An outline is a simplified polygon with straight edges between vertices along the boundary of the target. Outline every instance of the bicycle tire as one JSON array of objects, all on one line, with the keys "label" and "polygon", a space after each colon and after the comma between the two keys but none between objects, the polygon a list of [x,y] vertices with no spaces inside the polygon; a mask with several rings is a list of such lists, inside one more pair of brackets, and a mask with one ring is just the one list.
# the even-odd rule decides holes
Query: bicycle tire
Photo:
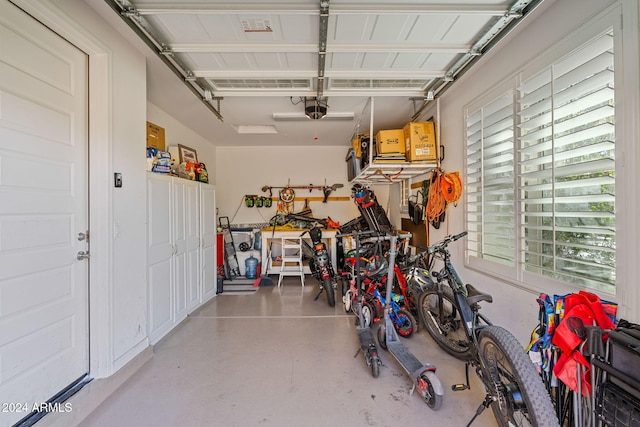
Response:
[{"label": "bicycle tire", "polygon": [[[405,304],[407,309],[415,318],[419,317],[419,311],[418,307],[420,298],[422,292],[419,292],[414,289],[414,286],[407,284],[406,295],[406,302]],[[421,327],[418,323],[417,328]]]},{"label": "bicycle tire", "polygon": [[386,342],[386,329],[384,325],[381,325],[378,329],[377,333],[377,337],[379,345],[382,349],[387,350],[388,350],[388,348]]},{"label": "bicycle tire", "polygon": [[352,311],[352,305],[353,299],[352,292],[351,290],[347,290],[343,297],[344,310],[348,313]]},{"label": "bicycle tire", "polygon": [[370,327],[373,322],[373,316],[374,316],[373,312],[374,310],[370,304],[366,302],[362,302],[362,312],[364,323],[363,327]]},{"label": "bicycle tire", "polygon": [[550,398],[538,373],[521,345],[509,331],[499,326],[486,326],[478,334],[478,353],[481,360],[482,369],[488,391],[494,398],[491,407],[499,426],[534,426],[559,427],[559,422]]},{"label": "bicycle tire", "polygon": [[461,360],[469,360],[471,356],[470,343],[465,331],[459,311],[455,303],[455,299],[452,289],[446,285],[442,285],[441,293],[443,309],[443,315],[441,320],[439,305],[439,291],[435,286],[429,288],[420,295],[418,307],[421,321],[431,336],[441,348],[454,357]]},{"label": "bicycle tire", "polygon": [[332,281],[331,279],[327,279],[325,280],[324,280],[322,285],[327,296],[327,300],[328,304],[331,308],[335,306],[335,294],[333,286]]},{"label": "bicycle tire", "polygon": [[394,322],[393,325],[398,335],[404,338],[409,338],[413,335],[416,330],[416,321],[413,315],[407,310],[401,309],[396,314],[397,318],[397,322]]},{"label": "bicycle tire", "polygon": [[350,290],[350,277],[348,278],[343,275],[340,277],[341,289],[341,295],[344,299],[346,292]]}]

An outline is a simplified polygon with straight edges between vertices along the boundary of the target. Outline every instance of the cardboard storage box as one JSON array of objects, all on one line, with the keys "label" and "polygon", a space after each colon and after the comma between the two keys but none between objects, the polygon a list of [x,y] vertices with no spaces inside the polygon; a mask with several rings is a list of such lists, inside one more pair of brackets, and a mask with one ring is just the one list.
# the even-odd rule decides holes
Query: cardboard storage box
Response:
[{"label": "cardboard storage box", "polygon": [[147,128],[146,143],[148,147],[153,147],[163,151],[165,151],[165,129],[153,123],[147,121]]},{"label": "cardboard storage box", "polygon": [[408,161],[437,160],[437,147],[435,137],[435,126],[433,122],[410,122],[405,125],[403,129],[405,144],[405,156]]},{"label": "cardboard storage box", "polygon": [[375,142],[376,144],[376,151],[378,155],[390,153],[398,154],[397,153],[403,154],[405,152],[404,143],[404,134],[402,129],[396,129],[394,130],[381,130],[377,133]]},{"label": "cardboard storage box", "polygon": [[356,153],[356,157],[361,157],[362,155],[362,139],[364,138],[368,140],[369,134],[369,132],[364,132],[366,133],[362,133],[354,135],[352,139],[352,146]]}]

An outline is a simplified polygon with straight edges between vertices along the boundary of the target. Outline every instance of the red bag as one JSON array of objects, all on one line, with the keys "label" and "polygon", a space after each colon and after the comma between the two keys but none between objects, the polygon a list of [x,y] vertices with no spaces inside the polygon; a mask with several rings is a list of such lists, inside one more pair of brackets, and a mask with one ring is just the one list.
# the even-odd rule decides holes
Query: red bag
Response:
[{"label": "red bag", "polygon": [[[585,397],[591,394],[590,379],[590,365],[581,352],[580,345],[584,340],[583,331],[580,327],[596,325],[605,330],[615,329],[615,324],[607,314],[601,300],[597,295],[581,290],[578,294],[567,295],[564,299],[564,316],[554,333],[552,341],[562,352],[554,368],[555,375],[574,391],[578,391],[578,381],[581,381],[582,393]],[[578,362],[583,366],[584,374],[580,380],[577,375]]]}]

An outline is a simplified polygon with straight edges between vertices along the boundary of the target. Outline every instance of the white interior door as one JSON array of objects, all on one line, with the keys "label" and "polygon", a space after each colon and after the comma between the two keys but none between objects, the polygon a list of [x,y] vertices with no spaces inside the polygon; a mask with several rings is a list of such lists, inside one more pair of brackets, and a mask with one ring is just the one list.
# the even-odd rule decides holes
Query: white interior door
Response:
[{"label": "white interior door", "polygon": [[[77,260],[78,251],[88,251],[88,241],[78,239],[78,233],[88,231],[87,116],[88,59],[85,54],[5,0],[0,1],[0,402],[40,403],[46,401],[88,372],[88,260]],[[26,413],[2,411],[0,415],[0,425],[9,425],[24,417]]]}]

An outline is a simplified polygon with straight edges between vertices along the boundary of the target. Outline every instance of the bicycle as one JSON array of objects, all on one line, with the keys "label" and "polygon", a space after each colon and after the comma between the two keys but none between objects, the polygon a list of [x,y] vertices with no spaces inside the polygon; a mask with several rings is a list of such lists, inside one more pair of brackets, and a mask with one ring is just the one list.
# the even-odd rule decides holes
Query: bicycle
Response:
[{"label": "bicycle", "polygon": [[[390,306],[389,315],[392,323],[398,335],[404,338],[408,338],[412,336],[416,330],[416,321],[414,317],[409,311],[402,308],[400,304],[403,300],[403,296],[392,292],[390,298]],[[374,321],[380,320],[384,315],[384,309],[387,304],[386,296],[380,292],[381,283],[371,283],[365,293],[365,300],[369,301],[374,308],[375,317]]]},{"label": "bicycle", "polygon": [[[479,312],[481,302],[492,302],[492,296],[481,292],[469,284],[463,284],[451,261],[448,245],[466,235],[466,231],[459,234],[447,236],[443,241],[428,248],[429,260],[429,269],[435,279],[421,295],[419,305],[420,316],[428,332],[445,351],[457,358],[465,361],[466,384],[454,384],[451,389],[456,391],[469,389],[469,367],[473,366],[487,393],[484,400],[467,426],[471,425],[484,409],[491,407],[498,424],[502,426],[531,426],[560,427],[550,398],[538,373],[521,345],[508,330],[492,324],[490,320]],[[434,263],[438,258],[444,263],[440,271],[433,272]]]}]

